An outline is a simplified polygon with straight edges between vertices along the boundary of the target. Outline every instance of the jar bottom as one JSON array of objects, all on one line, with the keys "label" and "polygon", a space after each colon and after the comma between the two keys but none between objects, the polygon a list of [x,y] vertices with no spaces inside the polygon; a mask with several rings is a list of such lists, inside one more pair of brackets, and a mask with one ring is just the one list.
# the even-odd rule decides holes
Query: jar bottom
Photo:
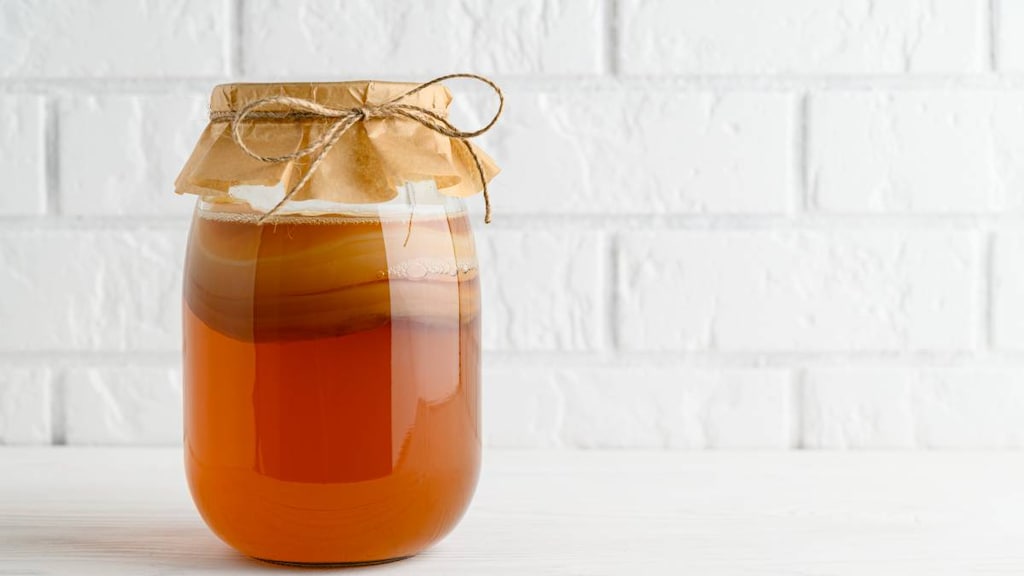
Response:
[{"label": "jar bottom", "polygon": [[259,561],[280,566],[317,569],[346,568],[361,567],[392,563],[414,557],[412,555],[378,560],[346,562],[302,562],[275,560],[262,558],[253,558]]}]

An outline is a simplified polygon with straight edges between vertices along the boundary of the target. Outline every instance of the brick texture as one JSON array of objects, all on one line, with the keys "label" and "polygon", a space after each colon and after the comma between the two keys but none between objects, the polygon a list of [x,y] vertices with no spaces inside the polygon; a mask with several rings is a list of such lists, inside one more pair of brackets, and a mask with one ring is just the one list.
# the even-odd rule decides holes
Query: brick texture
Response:
[{"label": "brick texture", "polygon": [[938,0],[931,2],[898,1],[874,3],[857,0],[785,0],[768,3],[751,3],[744,0],[621,0],[622,59],[625,72],[640,74],[870,74],[979,72],[985,62],[986,46],[984,34],[985,0]]},{"label": "brick texture", "polygon": [[562,387],[564,372],[539,363],[521,361],[512,363],[497,361],[485,362],[482,376],[483,386],[483,411],[485,416],[482,422],[485,443],[492,446],[511,448],[548,448],[561,446],[562,416],[565,410],[564,391]]},{"label": "brick texture", "polygon": [[67,444],[74,445],[116,444],[171,445],[180,444],[182,439],[182,422],[181,409],[182,395],[180,371],[176,369],[135,367],[129,368],[112,368],[94,367],[69,370],[65,380],[67,399],[65,415]]},{"label": "brick texture", "polygon": [[483,230],[478,247],[483,280],[484,308],[483,338],[485,348],[503,350],[585,350],[601,348],[604,338],[604,313],[605,243],[600,235],[593,233],[566,233],[543,231],[495,231]]},{"label": "brick texture", "polygon": [[618,307],[622,346],[633,350],[811,351],[956,350],[975,348],[979,336],[974,317],[981,313],[976,286],[981,254],[978,237],[970,234],[941,232],[715,232],[629,234],[623,239],[619,265]]},{"label": "brick texture", "polygon": [[620,214],[785,213],[794,205],[795,185],[793,152],[795,100],[787,95],[748,93],[719,96],[712,94],[683,94],[632,91],[564,93],[511,92],[508,115],[501,128],[487,138],[487,149],[501,159],[505,174],[495,183],[496,205],[505,210],[523,213]]},{"label": "brick texture", "polygon": [[26,368],[10,366],[4,366],[0,371],[0,445],[34,445],[50,443],[52,438],[51,399],[51,372],[44,368]]},{"label": "brick texture", "polygon": [[812,370],[808,375],[803,397],[803,444],[812,448],[1017,448],[1024,446],[1024,427],[1019,416],[1024,407],[1024,379],[1020,368],[923,368],[919,369],[866,367]]},{"label": "brick texture", "polygon": [[441,0],[425,3],[400,3],[369,0],[302,0],[296,3],[277,0],[249,0],[244,3],[244,69],[251,74],[270,75],[322,74],[333,75],[441,75],[458,69],[494,74],[591,74],[600,72],[603,65],[603,14],[601,0],[508,0],[496,3],[483,0]]},{"label": "brick texture", "polygon": [[997,60],[1000,71],[1017,73],[1024,72],[1024,29],[1024,4],[1016,0],[997,0],[994,4],[997,35]]},{"label": "brick texture", "polygon": [[34,215],[43,213],[46,207],[44,125],[44,108],[42,98],[22,95],[0,96],[0,151],[4,152],[0,157],[0,173],[16,185],[0,196],[0,215]]},{"label": "brick texture", "polygon": [[963,92],[927,92],[900,94],[891,93],[831,93],[812,97],[810,106],[809,177],[812,204],[821,211],[867,213],[948,213],[1017,212],[1024,210],[1024,92],[995,93]]},{"label": "brick texture", "polygon": [[8,0],[0,8],[0,74],[0,78],[132,78],[136,77],[215,76],[226,72],[227,0],[158,0],[147,2],[134,2],[130,0],[95,0],[88,2],[65,2],[58,0]]},{"label": "brick texture", "polygon": [[991,300],[992,304],[990,321],[993,344],[996,348],[1007,350],[1024,350],[1024,235],[1014,232],[1007,232],[997,235],[993,243]]},{"label": "brick texture", "polygon": [[0,231],[0,307],[0,325],[11,328],[0,330],[0,348],[6,351],[145,350],[177,350],[180,345],[180,300],[184,245],[184,235],[180,230],[103,232],[97,231]]},{"label": "brick texture", "polygon": [[788,448],[789,414],[788,377],[780,371],[715,371],[668,368],[617,367],[603,370],[585,370],[564,376],[564,435],[569,445],[596,448],[648,447],[654,448]]},{"label": "brick texture", "polygon": [[60,113],[60,208],[62,212],[75,215],[112,214],[189,214],[194,204],[194,197],[173,195],[173,182],[196,142],[206,121],[206,98],[186,95],[170,96],[122,96],[77,98],[63,101]]}]

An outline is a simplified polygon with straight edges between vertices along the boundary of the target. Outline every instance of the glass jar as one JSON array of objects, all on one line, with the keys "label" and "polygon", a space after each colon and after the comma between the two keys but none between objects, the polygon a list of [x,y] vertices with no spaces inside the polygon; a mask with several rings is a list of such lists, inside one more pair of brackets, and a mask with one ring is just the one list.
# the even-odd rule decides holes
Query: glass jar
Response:
[{"label": "glass jar", "polygon": [[[370,81],[329,83],[229,84],[215,87],[210,101],[210,122],[175,183],[176,192],[198,195],[188,246],[184,286],[184,386],[186,471],[193,498],[206,523],[227,543],[253,558],[288,564],[366,564],[411,557],[452,530],[470,502],[479,470],[480,293],[475,248],[462,197],[482,192],[490,215],[486,183],[499,171],[491,159],[467,140],[493,127],[503,107],[502,91],[487,78],[463,74],[445,76],[419,85]],[[493,88],[500,104],[490,122],[476,131],[460,131],[446,119],[451,95],[441,82],[455,78],[472,79]]]},{"label": "glass jar", "polygon": [[449,533],[467,508],[477,480],[481,448],[479,418],[480,342],[480,298],[475,248],[463,201],[438,194],[432,181],[405,185],[394,200],[371,204],[326,204],[307,201],[287,202],[263,224],[249,204],[208,198],[198,200],[189,237],[184,287],[185,466],[193,499],[206,522],[227,544],[252,557],[286,564],[354,564],[382,562],[414,555]]}]

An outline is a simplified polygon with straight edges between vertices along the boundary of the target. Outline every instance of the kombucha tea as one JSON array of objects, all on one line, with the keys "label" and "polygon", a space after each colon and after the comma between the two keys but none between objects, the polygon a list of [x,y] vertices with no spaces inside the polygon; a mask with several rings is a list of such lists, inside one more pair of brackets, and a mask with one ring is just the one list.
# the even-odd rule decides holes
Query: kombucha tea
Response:
[{"label": "kombucha tea", "polygon": [[231,210],[197,209],[189,242],[184,287],[186,464],[190,488],[203,518],[222,539],[248,556],[286,563],[336,564],[377,562],[411,556],[443,537],[461,518],[475,487],[479,465],[480,296],[474,247],[466,213],[435,206],[421,214],[369,215],[278,216],[259,226],[254,215]]}]

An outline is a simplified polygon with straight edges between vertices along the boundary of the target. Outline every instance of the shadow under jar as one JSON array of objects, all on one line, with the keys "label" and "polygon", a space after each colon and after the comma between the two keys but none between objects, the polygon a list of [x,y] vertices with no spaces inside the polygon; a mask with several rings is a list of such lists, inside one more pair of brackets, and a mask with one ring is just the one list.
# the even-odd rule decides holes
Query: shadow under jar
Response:
[{"label": "shadow under jar", "polygon": [[234,204],[198,201],[189,238],[184,287],[185,448],[189,488],[204,519],[218,536],[246,555],[275,562],[321,564],[373,563],[412,556],[450,532],[468,506],[477,480],[479,465],[480,296],[474,244],[462,201],[437,195],[430,187],[406,186],[398,198],[382,205],[352,205],[329,214],[307,215],[282,213],[259,225],[256,213]]}]

